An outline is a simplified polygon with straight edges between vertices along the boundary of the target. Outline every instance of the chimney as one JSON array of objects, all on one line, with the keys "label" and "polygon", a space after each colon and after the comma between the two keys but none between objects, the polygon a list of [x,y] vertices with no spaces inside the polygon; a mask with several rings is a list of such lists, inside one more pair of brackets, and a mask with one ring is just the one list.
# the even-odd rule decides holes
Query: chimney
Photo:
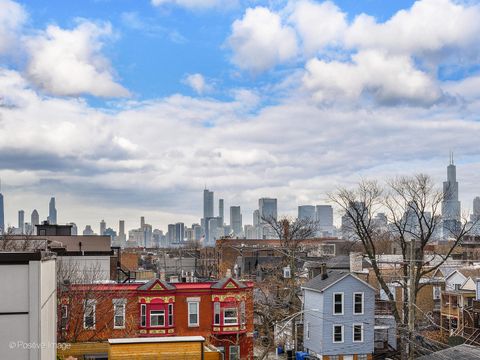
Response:
[{"label": "chimney", "polygon": [[322,263],[321,266],[321,276],[322,280],[324,280],[328,278],[327,269],[326,263]]}]

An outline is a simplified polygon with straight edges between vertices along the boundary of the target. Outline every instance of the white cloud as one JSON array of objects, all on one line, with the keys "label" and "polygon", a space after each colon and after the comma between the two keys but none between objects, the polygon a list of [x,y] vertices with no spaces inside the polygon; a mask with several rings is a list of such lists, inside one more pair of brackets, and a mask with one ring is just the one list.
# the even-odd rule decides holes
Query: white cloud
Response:
[{"label": "white cloud", "polygon": [[295,3],[294,10],[288,19],[293,23],[301,38],[303,43],[304,50],[307,55],[312,55],[326,47],[340,44],[343,39],[344,32],[347,28],[346,15],[334,3],[327,1],[319,3],[308,0],[303,0]]},{"label": "white cloud", "polygon": [[190,9],[203,9],[217,7],[230,7],[237,4],[238,0],[151,0],[152,6],[160,6],[168,4],[174,4],[174,5]]},{"label": "white cloud", "polygon": [[96,24],[82,19],[75,29],[69,30],[63,29],[55,25],[51,25],[38,35],[27,40],[27,45],[29,56],[26,72],[30,80],[38,86],[51,94],[66,96],[88,94],[104,97],[119,97],[128,96],[129,92],[122,86],[115,81],[112,68],[108,60],[101,52],[104,40],[112,37],[112,29],[110,23]]},{"label": "white cloud", "polygon": [[282,25],[281,17],[277,14],[264,7],[258,7],[247,9],[242,19],[234,22],[232,26],[232,33],[228,40],[229,45],[233,51],[233,61],[238,67],[255,72],[261,72],[266,70],[277,64],[290,60],[296,56],[297,52],[297,45],[295,32],[291,27]]},{"label": "white cloud", "polygon": [[213,86],[212,85],[207,83],[203,75],[199,73],[194,73],[196,74],[188,74],[183,81],[183,82],[194,90],[197,94],[201,95],[212,90]]},{"label": "white cloud", "polygon": [[20,29],[27,17],[26,12],[23,7],[14,1],[6,0],[0,0],[0,54],[8,53],[12,53],[12,48],[16,48],[18,42]]},{"label": "white cloud", "polygon": [[421,105],[431,105],[441,98],[442,92],[434,80],[425,73],[415,69],[413,62],[408,56],[390,56],[378,51],[369,50],[360,52],[352,57],[352,63],[334,61],[328,62],[317,59],[310,60],[306,65],[306,73],[304,77],[304,86],[313,93],[314,98],[321,102],[329,102],[338,99],[357,100],[363,95],[374,98],[378,103],[389,104],[407,103]]}]

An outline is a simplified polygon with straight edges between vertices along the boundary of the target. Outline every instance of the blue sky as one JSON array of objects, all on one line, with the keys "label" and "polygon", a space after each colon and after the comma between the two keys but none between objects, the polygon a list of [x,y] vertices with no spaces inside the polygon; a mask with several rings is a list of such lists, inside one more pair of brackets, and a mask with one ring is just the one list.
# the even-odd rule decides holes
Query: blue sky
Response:
[{"label": "blue sky", "polygon": [[103,217],[113,227],[120,218],[127,220],[127,228],[134,228],[143,213],[154,227],[165,229],[168,223],[182,221],[188,224],[200,221],[202,188],[206,185],[224,199],[226,206],[240,205],[247,224],[260,196],[278,197],[281,214],[295,214],[297,205],[325,203],[327,193],[339,186],[349,186],[364,177],[380,179],[426,171],[441,185],[449,152],[454,150],[459,167],[460,195],[467,213],[472,200],[480,191],[478,144],[480,99],[480,6],[477,1],[431,0],[408,1],[226,0],[151,0],[27,1],[0,0],[0,137],[0,175],[4,187],[7,221],[14,226],[18,209],[22,208],[28,214],[36,207],[44,219],[49,197],[57,196],[60,221],[96,226]]}]

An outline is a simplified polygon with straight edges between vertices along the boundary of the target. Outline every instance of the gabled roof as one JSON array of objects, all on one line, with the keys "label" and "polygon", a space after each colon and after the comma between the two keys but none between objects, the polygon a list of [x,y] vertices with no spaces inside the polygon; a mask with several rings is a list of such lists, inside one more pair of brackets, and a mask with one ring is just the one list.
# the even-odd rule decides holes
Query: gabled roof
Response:
[{"label": "gabled roof", "polygon": [[159,279],[153,279],[138,287],[138,290],[150,291],[154,291],[159,290],[157,291],[170,290],[174,290],[175,288],[174,286],[170,284]]},{"label": "gabled roof", "polygon": [[327,270],[327,276],[324,280],[321,274],[312,279],[302,286],[302,289],[308,289],[322,292],[347,277],[350,276],[354,278],[373,290],[377,290],[373,286],[360,279],[348,271],[331,270]]},{"label": "gabled roof", "polygon": [[237,281],[230,277],[225,277],[212,285],[211,288],[216,289],[229,289],[242,288],[246,288],[247,286],[241,282]]},{"label": "gabled roof", "polygon": [[449,359],[475,360],[477,360],[480,358],[480,348],[472,345],[463,344],[452,347],[436,352],[418,358],[418,360],[426,360]]}]

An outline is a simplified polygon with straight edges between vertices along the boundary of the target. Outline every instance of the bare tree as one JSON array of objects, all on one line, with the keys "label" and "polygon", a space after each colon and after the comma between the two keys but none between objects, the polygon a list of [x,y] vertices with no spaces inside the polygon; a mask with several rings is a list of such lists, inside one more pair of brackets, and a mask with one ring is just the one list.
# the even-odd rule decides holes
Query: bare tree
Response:
[{"label": "bare tree", "polygon": [[[353,239],[361,243],[364,252],[370,261],[380,287],[387,295],[404,344],[414,345],[415,314],[416,310],[415,304],[419,290],[426,285],[420,280],[432,273],[443,264],[468,232],[470,228],[465,219],[455,222],[455,226],[448,229],[452,240],[447,251],[443,254],[428,253],[426,246],[438,240],[442,224],[440,210],[443,197],[442,192],[435,187],[431,178],[423,173],[409,177],[399,177],[389,181],[384,187],[374,181],[361,181],[355,189],[341,188],[329,196],[332,202],[339,206],[344,213],[344,232],[348,232]],[[397,281],[403,289],[404,298],[402,314],[395,305],[395,295],[388,284],[392,280],[382,273],[381,265],[378,261],[379,245],[384,243],[384,239],[390,239],[393,245],[400,249],[402,259],[400,263],[401,275]],[[374,216],[380,212],[384,212],[389,225],[380,224]],[[414,346],[410,346],[402,353],[414,358]]]}]

